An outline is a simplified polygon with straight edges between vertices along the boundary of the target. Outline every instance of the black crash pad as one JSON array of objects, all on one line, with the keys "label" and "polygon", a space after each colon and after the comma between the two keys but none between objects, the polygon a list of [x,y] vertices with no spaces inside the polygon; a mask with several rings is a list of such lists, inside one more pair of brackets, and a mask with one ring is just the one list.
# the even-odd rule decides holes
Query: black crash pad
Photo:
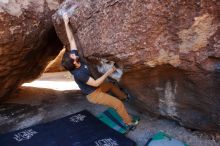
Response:
[{"label": "black crash pad", "polygon": [[54,121],[48,123],[36,125],[31,127],[12,132],[5,134],[0,135],[0,145],[3,146],[134,146],[135,142],[127,138],[123,135],[110,128],[104,124],[94,116],[90,113],[85,110]]}]

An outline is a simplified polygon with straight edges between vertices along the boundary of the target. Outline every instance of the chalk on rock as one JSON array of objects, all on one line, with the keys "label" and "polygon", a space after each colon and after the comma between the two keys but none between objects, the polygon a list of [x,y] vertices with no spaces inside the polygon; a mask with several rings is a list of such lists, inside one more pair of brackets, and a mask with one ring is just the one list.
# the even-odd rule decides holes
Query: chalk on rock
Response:
[{"label": "chalk on rock", "polygon": [[58,13],[61,17],[64,13],[67,14],[68,18],[69,17],[74,14],[75,9],[79,6],[76,4],[75,5],[69,6],[64,7],[63,9],[59,9],[58,12]]},{"label": "chalk on rock", "polygon": [[[113,67],[115,62],[106,60],[107,59],[101,59],[100,64],[101,62],[101,64],[97,66],[99,72],[103,74],[109,70],[109,69]],[[118,68],[117,68],[115,72],[111,75],[109,76],[112,78],[118,81],[119,82],[123,74],[123,73],[122,69]]]}]

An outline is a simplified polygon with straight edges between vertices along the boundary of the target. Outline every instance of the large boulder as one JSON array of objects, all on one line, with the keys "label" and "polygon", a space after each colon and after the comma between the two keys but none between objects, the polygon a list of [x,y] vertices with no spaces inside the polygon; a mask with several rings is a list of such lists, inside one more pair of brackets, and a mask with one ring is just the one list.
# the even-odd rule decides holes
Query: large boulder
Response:
[{"label": "large boulder", "polygon": [[91,66],[95,67],[101,58],[117,62],[118,66],[122,69],[124,73],[120,81],[121,85],[127,88],[130,93],[136,98],[135,102],[137,106],[144,111],[149,111],[154,114],[164,116],[176,120],[183,125],[194,129],[211,130],[215,130],[220,131],[220,32],[220,1],[212,0],[195,0],[191,1],[185,0],[103,0],[76,0],[65,1],[61,6],[57,13],[53,15],[53,21],[58,35],[65,45],[67,40],[63,23],[61,18],[62,12],[67,12],[70,17],[70,22],[73,29],[76,33],[77,40],[81,54],[87,59]]},{"label": "large boulder", "polygon": [[11,0],[1,0],[0,3],[0,58],[1,56],[0,65],[0,85],[1,83],[0,92],[0,98],[5,96],[12,91],[18,86],[22,84],[23,82],[32,80],[39,76],[43,71],[48,62],[56,56],[62,48],[62,44],[59,40],[56,34],[51,20],[51,16],[59,6],[59,0],[23,0],[19,1]]}]

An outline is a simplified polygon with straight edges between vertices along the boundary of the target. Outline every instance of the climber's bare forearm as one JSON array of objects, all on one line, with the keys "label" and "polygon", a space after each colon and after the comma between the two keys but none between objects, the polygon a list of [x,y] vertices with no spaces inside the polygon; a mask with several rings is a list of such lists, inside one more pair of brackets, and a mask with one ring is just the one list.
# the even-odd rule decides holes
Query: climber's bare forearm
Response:
[{"label": "climber's bare forearm", "polygon": [[116,69],[117,68],[113,67],[112,68],[107,71],[107,72],[97,79],[95,81],[91,76],[87,82],[88,85],[92,86],[97,87],[104,82],[107,77],[113,73]]},{"label": "climber's bare forearm", "polygon": [[70,49],[73,50],[77,50],[77,49],[74,37],[70,27],[70,24],[65,22],[65,29],[67,34],[68,40],[70,44]]}]

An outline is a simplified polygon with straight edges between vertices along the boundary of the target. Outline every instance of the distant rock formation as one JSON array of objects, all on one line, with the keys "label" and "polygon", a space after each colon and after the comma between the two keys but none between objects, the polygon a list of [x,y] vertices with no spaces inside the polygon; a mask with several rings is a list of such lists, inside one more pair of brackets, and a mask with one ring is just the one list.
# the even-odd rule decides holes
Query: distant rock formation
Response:
[{"label": "distant rock formation", "polygon": [[64,52],[65,54],[65,49],[62,49],[58,55],[54,60],[50,61],[50,62],[47,66],[45,70],[45,72],[58,72],[65,71],[65,70],[61,63]]},{"label": "distant rock formation", "polygon": [[38,77],[44,70],[49,61],[54,58],[59,52],[62,48],[62,44],[57,37],[51,20],[51,16],[58,7],[59,5],[59,0],[22,0],[18,1],[10,0],[0,1],[0,58],[1,56],[0,65],[0,85],[1,83],[0,92],[0,97],[1,99],[20,85],[25,81],[29,81]]},{"label": "distant rock formation", "polygon": [[76,37],[79,41],[81,53],[94,68],[98,65],[100,58],[116,62],[124,72],[120,84],[127,88],[132,95],[137,98],[135,103],[144,111],[146,110],[155,114],[164,116],[175,120],[184,126],[196,129],[220,131],[220,32],[220,2],[212,0],[198,0],[194,1],[182,0],[148,0],[144,1],[138,0],[74,0],[70,1],[66,0],[61,6],[57,13],[53,15],[53,21],[58,35],[64,44],[68,43],[60,14],[64,11],[69,13],[71,26],[76,33]]}]

